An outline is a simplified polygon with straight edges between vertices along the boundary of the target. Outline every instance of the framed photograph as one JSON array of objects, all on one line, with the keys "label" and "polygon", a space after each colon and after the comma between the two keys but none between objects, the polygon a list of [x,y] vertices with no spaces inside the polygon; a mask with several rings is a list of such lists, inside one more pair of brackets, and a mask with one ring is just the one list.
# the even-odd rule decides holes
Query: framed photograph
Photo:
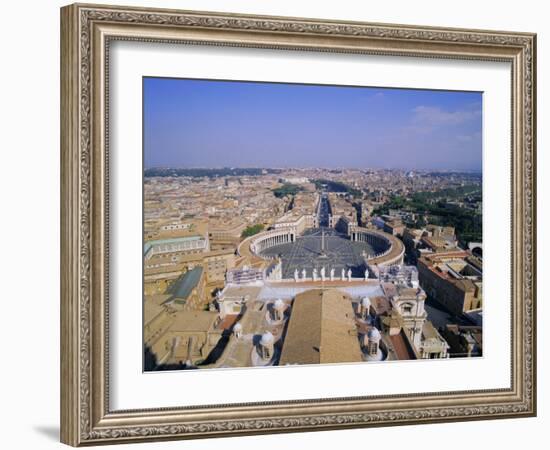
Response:
[{"label": "framed photograph", "polygon": [[536,414],[535,263],[536,35],[529,33],[459,29],[74,4],[61,9],[61,263],[61,441],[74,446],[145,441],[532,416]]}]

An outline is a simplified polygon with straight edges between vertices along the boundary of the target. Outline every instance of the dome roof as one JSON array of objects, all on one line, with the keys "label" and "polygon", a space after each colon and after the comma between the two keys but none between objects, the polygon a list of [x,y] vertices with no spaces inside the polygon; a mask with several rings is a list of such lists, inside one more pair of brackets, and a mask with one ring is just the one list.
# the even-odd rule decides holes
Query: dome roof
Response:
[{"label": "dome roof", "polygon": [[277,299],[274,303],[274,308],[277,310],[281,310],[285,308],[285,304],[284,303],[281,299]]},{"label": "dome roof", "polygon": [[367,334],[369,340],[378,341],[381,339],[381,335],[379,331],[376,327],[371,327]]},{"label": "dome roof", "polygon": [[260,344],[263,345],[267,345],[273,343],[274,339],[273,335],[269,332],[265,332],[261,337]]},{"label": "dome roof", "polygon": [[369,361],[381,361],[386,359],[386,354],[379,349],[378,350],[375,354],[367,354],[366,356],[366,360]]}]

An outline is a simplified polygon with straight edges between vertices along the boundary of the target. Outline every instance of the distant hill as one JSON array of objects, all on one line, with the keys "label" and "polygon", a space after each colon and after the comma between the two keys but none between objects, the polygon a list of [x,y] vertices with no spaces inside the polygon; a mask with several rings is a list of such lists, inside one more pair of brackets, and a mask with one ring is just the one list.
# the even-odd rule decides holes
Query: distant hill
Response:
[{"label": "distant hill", "polygon": [[207,177],[214,178],[218,177],[235,176],[260,176],[267,173],[270,174],[279,174],[283,170],[279,169],[247,168],[150,168],[144,170],[144,177],[194,177],[198,178]]}]

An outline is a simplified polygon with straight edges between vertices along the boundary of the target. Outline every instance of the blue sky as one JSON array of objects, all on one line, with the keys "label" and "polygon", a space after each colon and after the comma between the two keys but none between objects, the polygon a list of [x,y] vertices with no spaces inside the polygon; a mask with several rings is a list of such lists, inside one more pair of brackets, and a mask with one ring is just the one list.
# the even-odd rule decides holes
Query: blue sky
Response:
[{"label": "blue sky", "polygon": [[482,162],[482,94],[478,92],[461,92],[379,88],[176,79],[144,78],[144,151],[145,167],[320,167],[389,168],[480,171]]}]

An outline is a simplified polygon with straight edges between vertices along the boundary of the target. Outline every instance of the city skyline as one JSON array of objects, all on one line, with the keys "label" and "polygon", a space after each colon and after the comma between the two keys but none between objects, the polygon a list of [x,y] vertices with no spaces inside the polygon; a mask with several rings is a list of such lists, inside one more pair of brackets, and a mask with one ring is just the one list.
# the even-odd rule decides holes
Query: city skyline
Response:
[{"label": "city skyline", "polygon": [[482,94],[478,92],[458,92],[404,89],[202,80],[153,78],[143,78],[144,108],[144,168],[161,167],[194,168],[310,168],[315,167],[478,172],[482,171]]}]

